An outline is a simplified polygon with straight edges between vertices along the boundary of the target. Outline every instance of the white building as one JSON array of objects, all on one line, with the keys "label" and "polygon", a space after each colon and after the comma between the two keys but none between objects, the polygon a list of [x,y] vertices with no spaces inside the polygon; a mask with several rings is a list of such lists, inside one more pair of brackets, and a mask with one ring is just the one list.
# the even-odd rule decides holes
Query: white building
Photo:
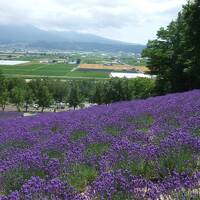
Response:
[{"label": "white building", "polygon": [[125,73],[115,72],[111,72],[110,75],[111,78],[129,78],[127,79],[134,78],[149,78],[151,79],[156,77],[154,76],[141,73]]}]

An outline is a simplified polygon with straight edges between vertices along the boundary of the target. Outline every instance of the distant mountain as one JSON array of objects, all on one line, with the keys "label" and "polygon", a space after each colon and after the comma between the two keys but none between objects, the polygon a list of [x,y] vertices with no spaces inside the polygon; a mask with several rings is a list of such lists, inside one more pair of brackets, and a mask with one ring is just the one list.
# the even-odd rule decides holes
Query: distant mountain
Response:
[{"label": "distant mountain", "polygon": [[141,53],[145,46],[144,45],[127,43],[119,41],[109,39],[91,34],[87,34],[75,32],[71,32],[45,31],[32,26],[20,26],[0,25],[0,44],[10,44],[25,43],[29,47],[43,49],[51,49],[66,50],[89,51],[104,51],[113,52],[120,51],[137,53]]}]

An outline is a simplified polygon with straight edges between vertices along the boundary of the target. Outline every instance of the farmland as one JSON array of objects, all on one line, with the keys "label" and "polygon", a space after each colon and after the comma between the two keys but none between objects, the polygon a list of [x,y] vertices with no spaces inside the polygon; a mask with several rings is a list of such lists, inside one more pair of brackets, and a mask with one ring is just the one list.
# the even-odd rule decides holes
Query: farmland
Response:
[{"label": "farmland", "polygon": [[31,62],[33,63],[14,66],[0,66],[1,71],[7,76],[24,77],[30,78],[28,77],[43,77],[72,78],[84,77],[93,78],[107,78],[108,74],[104,72],[96,72],[90,71],[92,72],[84,72],[77,70],[73,71],[71,70],[78,66],[77,65],[65,64],[43,64],[37,63]]},{"label": "farmland", "polygon": [[142,100],[117,103],[109,105],[95,106],[84,110],[39,115],[34,117],[18,118],[11,120],[0,121],[0,194],[3,200],[25,200],[52,199],[72,200],[101,199],[120,200],[125,199],[129,200],[184,199],[200,199],[200,165],[199,161],[200,155],[200,90],[195,90],[190,92],[173,94]]},{"label": "farmland", "polygon": [[[109,73],[113,71],[124,71],[134,72],[139,70],[148,71],[145,67],[141,67],[140,65],[145,63],[145,59],[141,60],[140,55],[124,54],[113,54],[91,53],[0,53],[0,60],[9,60],[9,62],[19,62],[28,61],[30,62],[13,66],[5,65],[0,65],[0,69],[6,77],[14,77],[33,78],[37,77],[39,78],[46,77],[66,79],[80,78],[97,79],[102,79],[109,78]],[[76,68],[78,65],[71,63],[79,59],[81,62],[80,68]],[[59,59],[67,63],[58,63]],[[113,65],[111,66],[106,66],[105,62],[106,63]],[[116,63],[118,64],[111,64]],[[132,60],[132,62],[129,61]]]},{"label": "farmland", "polygon": [[104,78],[109,78],[109,74],[114,71],[121,72],[137,73],[140,71],[145,73],[148,72],[148,68],[140,66],[140,67],[135,66],[123,65],[116,65],[108,66],[101,64],[82,64],[78,65],[72,64],[63,64],[53,63],[49,64],[39,63],[35,61],[33,61],[27,64],[25,64],[9,66],[4,65],[0,65],[0,69],[6,77],[17,77],[32,78],[36,77],[40,78],[41,77],[62,78],[62,79],[69,78],[94,78],[99,79]]},{"label": "farmland", "polygon": [[109,70],[115,70],[120,71],[125,70],[129,71],[134,70],[134,67],[132,67],[128,65],[111,65],[107,66],[102,64],[81,64],[80,67],[80,69],[95,69],[93,70],[97,69],[96,70],[100,69]]}]

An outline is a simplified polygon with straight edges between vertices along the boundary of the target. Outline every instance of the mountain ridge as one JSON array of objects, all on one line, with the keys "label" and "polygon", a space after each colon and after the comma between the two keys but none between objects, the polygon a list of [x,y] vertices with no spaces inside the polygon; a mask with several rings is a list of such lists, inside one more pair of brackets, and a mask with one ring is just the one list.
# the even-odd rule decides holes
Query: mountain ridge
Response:
[{"label": "mountain ridge", "polygon": [[84,50],[90,51],[97,50],[104,50],[105,45],[105,51],[122,51],[129,52],[140,53],[145,46],[146,45],[128,43],[120,41],[110,39],[91,34],[82,33],[70,31],[47,31],[37,28],[33,26],[0,25],[0,43],[6,44],[19,43],[26,43],[30,47],[46,49],[52,49],[75,50]]}]

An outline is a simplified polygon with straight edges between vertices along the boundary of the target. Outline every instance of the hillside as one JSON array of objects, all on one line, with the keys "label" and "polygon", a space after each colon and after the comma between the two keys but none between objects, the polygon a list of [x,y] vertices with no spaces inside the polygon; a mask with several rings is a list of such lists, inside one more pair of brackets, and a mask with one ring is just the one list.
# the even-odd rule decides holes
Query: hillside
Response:
[{"label": "hillside", "polygon": [[93,51],[116,52],[120,51],[127,52],[140,53],[145,47],[145,45],[127,43],[109,39],[91,34],[82,33],[69,31],[60,31],[62,32],[54,31],[48,31],[42,30],[32,26],[21,26],[11,25],[13,26],[5,25],[0,25],[0,44],[15,45],[16,47],[21,46],[32,48],[44,49],[76,51]]},{"label": "hillside", "polygon": [[102,105],[76,111],[39,115],[35,117],[19,118],[8,120],[0,120],[0,195],[8,195],[1,200],[21,199],[23,200],[54,199],[66,200],[106,199],[118,200],[123,199],[150,199],[154,200],[159,198],[166,199],[189,199],[199,199],[200,189],[200,115],[200,90],[195,90],[190,92],[173,94],[144,100],[116,103],[108,106]]}]

